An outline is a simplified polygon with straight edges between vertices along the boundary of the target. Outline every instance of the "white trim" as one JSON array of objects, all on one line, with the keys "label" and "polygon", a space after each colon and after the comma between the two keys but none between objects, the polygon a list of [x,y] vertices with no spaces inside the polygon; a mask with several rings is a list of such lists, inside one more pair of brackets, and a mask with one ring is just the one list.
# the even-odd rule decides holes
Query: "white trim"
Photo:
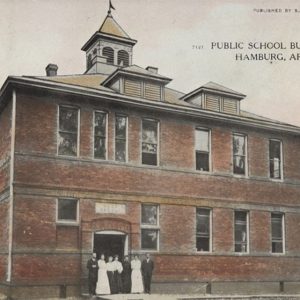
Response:
[{"label": "white trim", "polygon": [[[56,199],[56,224],[73,225],[78,225],[79,223],[79,199],[77,198],[63,197],[61,197]],[[72,220],[58,219],[58,204],[59,200],[68,200],[77,201],[76,214],[76,220]]]},{"label": "white trim", "polygon": [[10,283],[12,276],[12,258],[13,236],[13,228],[14,206],[14,191],[13,187],[14,181],[14,171],[15,149],[15,143],[16,137],[15,139],[16,127],[16,91],[17,90],[13,89],[12,94],[12,107],[11,130],[11,142],[10,163],[9,194],[10,195],[9,208],[9,218],[8,241],[8,260],[7,273],[7,277],[6,281]]},{"label": "white trim", "polygon": [[[93,122],[92,127],[93,125],[92,136],[92,155],[93,159],[101,161],[106,160],[108,160],[108,117],[109,113],[107,111],[103,110],[94,110],[93,113]],[[99,158],[95,157],[95,114],[97,113],[101,113],[105,114],[105,127],[106,125],[105,132],[105,158]]]}]

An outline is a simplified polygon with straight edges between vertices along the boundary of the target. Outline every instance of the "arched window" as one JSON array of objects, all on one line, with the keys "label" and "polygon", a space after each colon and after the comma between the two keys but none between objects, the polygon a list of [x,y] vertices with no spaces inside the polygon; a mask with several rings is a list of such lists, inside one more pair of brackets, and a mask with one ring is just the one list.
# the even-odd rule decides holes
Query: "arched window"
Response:
[{"label": "arched window", "polygon": [[89,54],[87,60],[87,69],[90,69],[92,65],[92,56],[93,55]]},{"label": "arched window", "polygon": [[107,57],[107,63],[110,64],[114,64],[114,50],[110,47],[104,47],[102,53],[103,56]]},{"label": "arched window", "polygon": [[125,66],[125,67],[129,65],[129,56],[128,52],[127,52],[124,50],[120,50],[118,53],[118,65],[120,65]]}]

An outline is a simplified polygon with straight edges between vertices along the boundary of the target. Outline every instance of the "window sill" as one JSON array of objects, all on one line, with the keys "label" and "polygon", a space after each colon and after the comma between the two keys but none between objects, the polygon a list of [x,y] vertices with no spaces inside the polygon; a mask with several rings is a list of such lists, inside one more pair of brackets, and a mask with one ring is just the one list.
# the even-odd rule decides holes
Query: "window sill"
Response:
[{"label": "window sill", "polygon": [[269,176],[269,180],[272,182],[274,182],[283,183],[284,181],[284,179],[278,179],[270,178]]},{"label": "window sill", "polygon": [[65,221],[56,221],[56,226],[72,226],[79,227],[79,222],[75,221],[73,222],[69,221],[71,222]]}]

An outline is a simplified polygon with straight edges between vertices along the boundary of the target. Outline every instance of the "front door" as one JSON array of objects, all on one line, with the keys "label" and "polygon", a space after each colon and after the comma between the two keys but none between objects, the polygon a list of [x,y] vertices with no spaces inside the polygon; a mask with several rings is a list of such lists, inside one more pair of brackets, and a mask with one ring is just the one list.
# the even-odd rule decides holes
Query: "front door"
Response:
[{"label": "front door", "polygon": [[113,256],[117,255],[119,256],[119,260],[122,261],[124,257],[125,250],[126,238],[127,237],[125,234],[121,234],[115,233],[114,234],[108,233],[104,233],[98,232],[100,233],[94,233],[94,247],[93,251],[97,253],[97,256],[99,259],[101,254],[104,254],[106,259],[107,260],[109,256]]}]

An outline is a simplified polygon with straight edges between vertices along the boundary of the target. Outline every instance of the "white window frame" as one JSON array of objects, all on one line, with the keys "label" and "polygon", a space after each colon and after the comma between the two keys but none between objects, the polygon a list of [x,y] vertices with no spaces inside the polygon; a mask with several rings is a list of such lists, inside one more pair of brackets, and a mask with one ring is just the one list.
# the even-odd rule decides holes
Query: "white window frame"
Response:
[{"label": "white window frame", "polygon": [[[80,116],[81,118],[80,112],[80,108],[75,106],[60,104],[58,104],[57,107],[57,129],[56,133],[57,149],[57,156],[66,157],[75,158],[80,156]],[[77,115],[78,113],[77,119],[78,117],[77,140],[77,155],[73,156],[67,155],[59,154],[59,141],[60,123],[59,124],[60,116],[60,107],[64,108],[77,109]]]},{"label": "white window frame", "polygon": [[[56,199],[56,222],[57,224],[72,225],[78,225],[79,223],[79,207],[80,207],[79,203],[79,199],[78,198],[74,198],[62,197]],[[68,200],[77,201],[76,214],[76,220],[70,220],[58,219],[58,211],[59,201],[62,200]]]},{"label": "white window frame", "polygon": [[[142,166],[153,167],[159,167],[160,165],[160,121],[156,119],[148,118],[142,118],[141,121],[141,128],[140,145],[140,158],[141,164]],[[157,164],[155,165],[143,164],[143,158],[142,160],[143,152],[142,146],[143,142],[143,123],[144,119],[145,121],[149,121],[156,122],[157,124]]]},{"label": "white window frame", "polygon": [[[239,255],[243,255],[251,253],[250,252],[250,215],[249,211],[240,209],[241,210],[237,209],[238,210],[234,210],[234,225],[233,223],[234,229],[233,235],[234,237],[234,247],[233,249],[235,254]],[[246,214],[246,234],[247,234],[246,238],[247,248],[245,252],[236,252],[235,249],[235,226],[236,222],[235,217],[235,212],[245,212]]]},{"label": "white window frame", "polygon": [[[286,253],[286,242],[285,225],[285,214],[283,212],[279,212],[275,211],[273,213],[272,211],[270,216],[271,220],[271,233],[270,231],[271,237],[271,254],[274,255],[285,255]],[[273,241],[272,230],[272,214],[280,214],[282,217],[281,221],[282,229],[282,252],[272,252],[272,245]]]},{"label": "white window frame", "polygon": [[[103,110],[94,110],[93,113],[93,126],[92,135],[93,133],[92,139],[93,143],[92,141],[93,148],[92,150],[93,152],[93,159],[97,160],[102,161],[108,160],[108,123],[109,125],[108,121],[109,115],[107,111]],[[105,129],[105,135],[106,133],[105,140],[105,158],[99,158],[95,157],[95,114],[97,113],[101,113],[105,114],[106,121],[105,124],[106,128]]]},{"label": "white window frame", "polygon": [[[128,116],[124,114],[120,113],[115,113],[115,117],[114,132],[114,160],[119,163],[127,163],[128,161],[128,148],[129,150],[128,142],[129,144],[128,137],[128,129],[129,123],[128,125],[129,120]],[[126,130],[125,147],[126,154],[125,156],[125,160],[124,162],[116,160],[116,118],[118,117],[122,117],[126,118]]]},{"label": "white window frame", "polygon": [[[233,132],[232,135],[232,174],[236,177],[244,178],[248,178],[249,177],[248,164],[248,135],[243,133],[235,132]],[[245,138],[245,174],[238,174],[234,173],[234,141],[234,136],[241,136]]]},{"label": "white window frame", "polygon": [[[269,141],[268,154],[268,176],[270,180],[280,182],[284,181],[283,166],[283,144],[282,140],[274,138],[270,138]],[[271,178],[270,165],[270,142],[272,141],[279,142],[280,144],[280,167],[281,177],[279,178]]]},{"label": "white window frame", "polygon": [[[195,129],[194,134],[194,157],[195,161],[194,166],[195,164],[195,169],[197,172],[210,173],[212,172],[212,148],[211,137],[212,135],[211,130],[210,128],[206,128],[197,126]],[[196,147],[196,134],[197,130],[200,131],[204,131],[208,132],[208,140],[209,148],[208,146],[209,164],[209,170],[207,171],[197,170],[197,164],[196,166],[197,158],[197,153],[198,149]]]},{"label": "white window frame", "polygon": [[199,253],[211,253],[213,252],[212,235],[212,208],[206,207],[201,207],[197,206],[196,209],[196,236],[195,234],[196,240],[196,244],[197,242],[197,209],[204,209],[209,211],[209,224],[210,228],[209,229],[209,250],[207,251],[201,250],[203,251],[197,250],[197,243],[196,246],[196,252]]},{"label": "white window frame", "polygon": [[[160,208],[159,204],[151,203],[142,203],[140,209],[141,214],[140,215],[140,248],[142,252],[159,252],[160,246]],[[157,248],[155,249],[146,249],[142,248],[142,230],[145,229],[156,230],[157,232]],[[157,225],[147,224],[142,223],[142,207],[143,205],[156,206],[157,212]]]}]

